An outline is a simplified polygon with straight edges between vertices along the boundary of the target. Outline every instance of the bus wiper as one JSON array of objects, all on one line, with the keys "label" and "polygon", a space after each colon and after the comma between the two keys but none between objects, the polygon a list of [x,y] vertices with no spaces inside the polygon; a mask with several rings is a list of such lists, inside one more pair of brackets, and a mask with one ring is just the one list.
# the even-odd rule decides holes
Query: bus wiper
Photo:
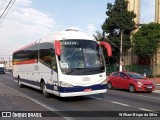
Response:
[{"label": "bus wiper", "polygon": [[68,74],[69,74],[77,70],[83,69],[81,68],[76,68],[72,70],[67,73]]}]

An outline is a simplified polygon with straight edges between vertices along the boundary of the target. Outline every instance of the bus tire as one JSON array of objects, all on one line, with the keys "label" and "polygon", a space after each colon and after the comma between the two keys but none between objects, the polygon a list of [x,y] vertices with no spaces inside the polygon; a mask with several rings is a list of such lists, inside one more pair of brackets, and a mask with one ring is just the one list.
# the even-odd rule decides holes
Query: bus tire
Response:
[{"label": "bus tire", "polygon": [[45,82],[43,82],[42,85],[42,92],[45,98],[48,98],[50,95],[47,91]]},{"label": "bus tire", "polygon": [[21,88],[23,88],[23,85],[20,78],[18,76],[18,86]]}]

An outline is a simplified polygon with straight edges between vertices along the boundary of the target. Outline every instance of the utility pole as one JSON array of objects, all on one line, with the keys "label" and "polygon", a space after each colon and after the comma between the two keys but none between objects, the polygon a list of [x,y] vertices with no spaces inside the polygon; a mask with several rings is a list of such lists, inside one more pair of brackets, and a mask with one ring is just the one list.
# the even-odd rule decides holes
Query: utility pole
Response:
[{"label": "utility pole", "polygon": [[123,49],[122,50],[123,46],[122,48],[123,44],[123,29],[121,32],[121,37],[120,50],[120,61],[119,66],[120,64],[119,69],[119,71],[122,71],[123,70],[122,65],[123,61],[122,57],[122,53]]}]

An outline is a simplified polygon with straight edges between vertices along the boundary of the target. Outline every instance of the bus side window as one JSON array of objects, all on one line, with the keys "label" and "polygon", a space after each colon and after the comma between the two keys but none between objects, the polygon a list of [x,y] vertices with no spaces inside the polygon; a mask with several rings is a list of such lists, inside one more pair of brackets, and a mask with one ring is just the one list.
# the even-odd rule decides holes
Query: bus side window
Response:
[{"label": "bus side window", "polygon": [[54,50],[53,45],[52,43],[47,42],[45,43],[40,43],[39,49],[40,53],[40,62],[43,64],[56,71],[56,62]]},{"label": "bus side window", "polygon": [[51,68],[55,71],[57,71],[57,66],[56,62],[55,51],[52,49],[50,49],[51,59],[52,63],[51,61]]}]

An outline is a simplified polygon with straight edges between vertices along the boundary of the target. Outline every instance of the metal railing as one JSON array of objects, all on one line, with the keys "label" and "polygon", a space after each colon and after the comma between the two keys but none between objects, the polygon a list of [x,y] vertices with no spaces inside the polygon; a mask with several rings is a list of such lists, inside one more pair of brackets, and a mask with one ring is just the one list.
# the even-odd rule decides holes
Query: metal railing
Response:
[{"label": "metal railing", "polygon": [[[160,85],[160,65],[155,66],[151,65],[123,65],[123,71],[136,72],[140,74],[144,75],[145,72],[146,76],[146,77],[152,81],[154,81],[152,82],[156,85]],[[118,71],[119,71],[119,66],[117,65],[106,65],[106,74],[109,75],[113,72]]]}]

